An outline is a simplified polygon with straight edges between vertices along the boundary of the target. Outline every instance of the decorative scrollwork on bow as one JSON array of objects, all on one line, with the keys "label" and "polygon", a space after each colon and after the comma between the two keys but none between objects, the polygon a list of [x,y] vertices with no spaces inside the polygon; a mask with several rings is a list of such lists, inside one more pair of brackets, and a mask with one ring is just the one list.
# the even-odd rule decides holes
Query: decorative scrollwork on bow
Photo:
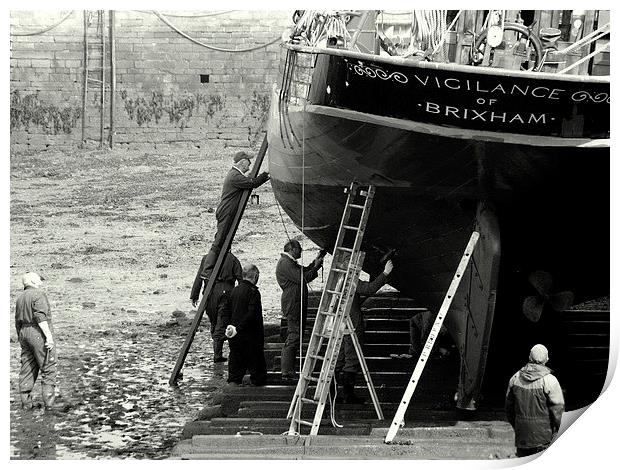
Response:
[{"label": "decorative scrollwork on bow", "polygon": [[592,94],[584,90],[573,93],[571,97],[573,101],[577,102],[581,102],[585,100],[589,100],[595,103],[599,103],[603,102],[610,103],[610,94],[602,92],[600,93]]},{"label": "decorative scrollwork on bow", "polygon": [[393,72],[389,73],[382,69],[378,67],[373,67],[365,65],[359,64],[353,64],[349,63],[349,69],[353,70],[357,74],[361,76],[366,76],[370,78],[378,78],[385,81],[393,80],[399,83],[404,84],[408,82],[407,76],[399,72]]}]

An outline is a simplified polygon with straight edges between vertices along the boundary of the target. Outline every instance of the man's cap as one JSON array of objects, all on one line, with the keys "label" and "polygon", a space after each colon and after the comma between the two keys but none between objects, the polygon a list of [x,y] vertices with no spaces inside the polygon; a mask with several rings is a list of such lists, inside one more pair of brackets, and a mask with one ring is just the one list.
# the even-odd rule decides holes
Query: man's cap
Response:
[{"label": "man's cap", "polygon": [[548,355],[548,351],[545,346],[541,344],[536,344],[538,345],[533,346],[530,352],[529,358],[530,362],[541,364],[546,364],[549,358]]},{"label": "man's cap", "polygon": [[22,277],[22,283],[24,287],[34,287],[36,288],[41,286],[42,284],[43,279],[40,275],[35,272],[27,272],[29,273],[25,273]]},{"label": "man's cap", "polygon": [[239,151],[237,152],[236,152],[233,158],[234,163],[238,163],[240,161],[244,159],[250,160],[254,157],[244,151]]}]

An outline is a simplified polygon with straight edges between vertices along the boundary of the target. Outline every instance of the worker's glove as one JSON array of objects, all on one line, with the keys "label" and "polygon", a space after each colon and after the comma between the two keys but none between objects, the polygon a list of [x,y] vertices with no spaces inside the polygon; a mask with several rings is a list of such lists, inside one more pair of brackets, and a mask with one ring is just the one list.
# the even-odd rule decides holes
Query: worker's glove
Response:
[{"label": "worker's glove", "polygon": [[233,325],[228,325],[226,328],[225,332],[225,336],[228,338],[233,338],[237,333],[236,327]]},{"label": "worker's glove", "polygon": [[386,263],[383,271],[386,276],[390,274],[392,272],[393,268],[393,264],[392,260],[388,260]]},{"label": "worker's glove", "polygon": [[198,302],[197,300],[192,300],[192,306],[195,308],[197,306]]},{"label": "worker's glove", "polygon": [[262,172],[259,176],[261,180],[265,182],[269,180],[270,178],[269,173],[267,172]]}]

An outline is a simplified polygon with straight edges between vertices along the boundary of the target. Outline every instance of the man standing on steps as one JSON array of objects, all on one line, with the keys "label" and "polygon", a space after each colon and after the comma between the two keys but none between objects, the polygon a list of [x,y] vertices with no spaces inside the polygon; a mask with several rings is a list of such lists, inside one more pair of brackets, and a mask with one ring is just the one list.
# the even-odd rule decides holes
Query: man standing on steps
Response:
[{"label": "man standing on steps", "polygon": [[282,316],[287,319],[287,335],[282,349],[281,360],[281,370],[283,382],[288,383],[295,381],[295,357],[300,345],[300,339],[303,335],[307,314],[308,288],[306,284],[316,278],[323,263],[324,254],[320,253],[307,267],[300,266],[297,261],[301,256],[302,248],[298,240],[290,240],[286,244],[276,267],[276,278],[279,285],[282,290],[281,301]]},{"label": "man standing on steps", "polygon": [[531,349],[528,363],[510,378],[505,401],[507,417],[515,432],[516,457],[532,455],[548,448],[559,430],[564,407],[564,400],[562,390],[557,379],[545,365],[549,359],[547,349],[544,345],[538,344]]},{"label": "man standing on steps", "polygon": [[[242,268],[239,260],[229,251],[226,256],[222,265],[219,275],[207,300],[206,308],[206,312],[210,322],[211,335],[213,340],[214,358],[215,363],[224,362],[228,359],[223,356],[223,345],[226,338],[225,334],[226,320],[227,296],[235,286],[235,281],[242,282]],[[202,289],[204,295],[204,290],[213,271],[213,267],[207,267],[207,259],[208,255],[203,256],[201,264],[194,281],[190,297],[193,307],[197,306],[199,297]]]},{"label": "man standing on steps", "polygon": [[251,384],[255,386],[264,386],[267,378],[267,370],[264,355],[264,328],[262,312],[261,296],[257,286],[259,271],[255,265],[249,264],[243,267],[243,280],[232,291],[229,296],[228,311],[230,315],[227,322],[226,335],[229,339],[230,353],[227,383],[241,385],[245,374],[249,369]]},{"label": "man standing on steps", "polygon": [[240,202],[243,190],[248,189],[257,188],[269,180],[269,173],[263,172],[254,178],[246,176],[250,169],[250,160],[254,157],[243,151],[238,151],[233,158],[233,166],[229,171],[224,181],[221,198],[220,202],[215,212],[217,224],[216,234],[213,243],[205,261],[206,268],[212,269],[216,263],[217,257],[221,249],[228,231]]},{"label": "man standing on steps", "polygon": [[[349,335],[345,335],[341,347],[337,361],[335,371],[336,378],[340,373],[342,377],[343,393],[343,397],[342,402],[349,404],[364,404],[364,398],[356,396],[354,390],[357,373],[360,369],[359,359],[356,352],[352,341]],[[356,292],[353,299],[349,314],[357,337],[361,347],[364,343],[364,326],[361,309],[361,302],[360,295],[373,295],[382,287],[387,283],[388,277],[393,269],[393,264],[392,260],[388,260],[385,265],[383,272],[376,277],[373,281],[368,282],[359,280],[357,285]],[[332,391],[336,391],[335,390],[332,382]]]},{"label": "man standing on steps", "polygon": [[46,295],[42,289],[43,279],[36,273],[30,272],[22,275],[23,292],[16,301],[15,324],[21,348],[21,366],[19,376],[19,387],[22,409],[29,410],[33,408],[32,391],[39,373],[41,374],[42,397],[46,411],[52,411],[55,400],[56,376],[57,369],[56,362],[56,352],[54,340],[50,305]]}]

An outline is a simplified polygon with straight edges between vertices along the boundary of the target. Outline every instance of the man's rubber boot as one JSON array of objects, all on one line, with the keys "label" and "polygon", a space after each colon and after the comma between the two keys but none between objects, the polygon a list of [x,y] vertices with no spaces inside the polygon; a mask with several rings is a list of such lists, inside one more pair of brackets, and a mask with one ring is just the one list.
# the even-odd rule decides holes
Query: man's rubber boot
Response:
[{"label": "man's rubber boot", "polygon": [[29,392],[22,392],[20,393],[21,403],[21,408],[24,410],[31,410],[33,409],[33,405],[31,391],[27,391]]},{"label": "man's rubber boot", "polygon": [[219,340],[214,340],[213,344],[214,350],[214,361],[215,363],[226,362],[228,358],[223,356],[223,348],[224,340],[218,339]]},{"label": "man's rubber boot", "polygon": [[45,412],[50,413],[56,412],[61,410],[54,406],[56,398],[55,386],[53,385],[42,384],[42,395],[44,404]]},{"label": "man's rubber boot", "polygon": [[344,372],[343,377],[344,403],[349,404],[365,404],[365,399],[356,395],[354,389],[355,386],[356,372]]}]

